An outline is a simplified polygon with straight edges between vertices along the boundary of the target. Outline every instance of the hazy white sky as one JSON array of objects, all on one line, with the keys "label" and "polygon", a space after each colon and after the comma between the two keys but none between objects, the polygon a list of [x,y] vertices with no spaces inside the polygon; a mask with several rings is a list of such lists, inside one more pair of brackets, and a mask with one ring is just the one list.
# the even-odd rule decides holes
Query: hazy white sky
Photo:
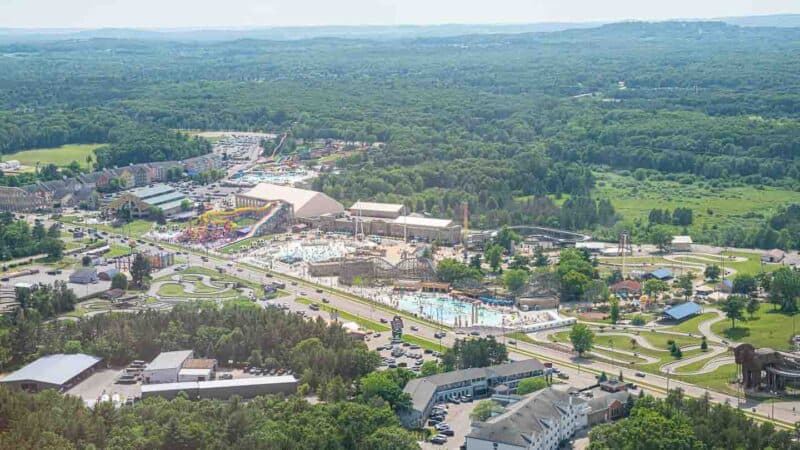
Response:
[{"label": "hazy white sky", "polygon": [[172,27],[249,27],[319,25],[486,23],[522,23],[568,21],[600,21],[630,19],[702,18],[800,12],[800,0],[307,0],[0,0],[0,27],[80,27],[84,28],[117,27],[167,28]]}]

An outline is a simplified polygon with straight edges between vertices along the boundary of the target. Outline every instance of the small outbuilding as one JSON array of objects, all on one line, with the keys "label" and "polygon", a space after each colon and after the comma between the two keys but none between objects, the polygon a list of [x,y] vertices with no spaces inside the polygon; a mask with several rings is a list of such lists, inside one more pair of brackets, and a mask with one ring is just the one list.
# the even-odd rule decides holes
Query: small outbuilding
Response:
[{"label": "small outbuilding", "polygon": [[644,279],[657,279],[663,281],[667,281],[671,280],[675,277],[673,273],[670,269],[664,268],[660,268],[649,273],[644,275]]},{"label": "small outbuilding", "polygon": [[702,309],[701,306],[693,302],[686,302],[666,309],[663,313],[663,319],[678,322],[685,320],[700,313]]},{"label": "small outbuilding", "polygon": [[181,351],[162,352],[146,367],[142,373],[142,377],[145,383],[174,383],[178,381],[180,371],[183,367],[185,362],[191,358],[193,354],[193,350],[185,350]]},{"label": "small outbuilding", "polygon": [[671,242],[671,250],[677,252],[691,252],[692,248],[692,240],[690,236],[674,236]]},{"label": "small outbuilding", "polygon": [[76,270],[69,276],[69,282],[79,284],[89,284],[98,282],[99,278],[97,272],[95,268],[88,267],[84,267]]},{"label": "small outbuilding", "polygon": [[641,285],[639,282],[632,280],[624,280],[610,286],[609,288],[613,294],[622,297],[627,298],[636,297],[642,294]]},{"label": "small outbuilding", "polygon": [[115,268],[110,268],[102,270],[98,273],[98,277],[100,280],[107,281],[111,281],[116,274],[120,273],[120,271]]},{"label": "small outbuilding", "polygon": [[761,257],[761,261],[765,263],[780,263],[784,260],[785,256],[785,252],[779,249],[773,249],[764,253]]}]

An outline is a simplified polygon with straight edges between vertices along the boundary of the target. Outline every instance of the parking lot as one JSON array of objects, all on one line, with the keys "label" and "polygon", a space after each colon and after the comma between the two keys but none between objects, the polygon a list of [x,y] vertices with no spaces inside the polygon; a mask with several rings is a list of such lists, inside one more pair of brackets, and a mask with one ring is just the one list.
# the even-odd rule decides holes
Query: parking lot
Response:
[{"label": "parking lot", "polygon": [[[100,280],[95,283],[81,284],[69,282],[69,276],[73,273],[73,269],[65,269],[53,274],[47,274],[54,270],[44,266],[33,266],[29,269],[38,269],[39,273],[11,278],[8,282],[12,284],[23,283],[28,283],[35,284],[39,283],[52,284],[55,280],[67,282],[67,287],[73,290],[79,298],[85,297],[106,291],[110,288],[111,281],[104,281]],[[111,265],[100,265],[95,267],[99,271],[114,267]]]},{"label": "parking lot", "polygon": [[453,436],[446,436],[446,441],[442,444],[437,444],[430,442],[420,442],[422,449],[457,449],[464,443],[465,437],[470,431],[470,426],[471,422],[470,415],[478,401],[476,400],[471,402],[456,404],[449,403],[445,405],[447,413],[444,422],[452,432]]}]

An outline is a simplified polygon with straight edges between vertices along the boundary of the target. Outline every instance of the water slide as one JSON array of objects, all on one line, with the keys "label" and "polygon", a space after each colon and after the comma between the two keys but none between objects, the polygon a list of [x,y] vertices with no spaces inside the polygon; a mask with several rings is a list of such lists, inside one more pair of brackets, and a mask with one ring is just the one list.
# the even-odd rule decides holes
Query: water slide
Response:
[{"label": "water slide", "polygon": [[279,205],[271,204],[268,212],[264,216],[251,226],[251,228],[247,234],[245,235],[244,239],[250,238],[256,235],[261,226],[268,222],[275,214],[282,207]]}]

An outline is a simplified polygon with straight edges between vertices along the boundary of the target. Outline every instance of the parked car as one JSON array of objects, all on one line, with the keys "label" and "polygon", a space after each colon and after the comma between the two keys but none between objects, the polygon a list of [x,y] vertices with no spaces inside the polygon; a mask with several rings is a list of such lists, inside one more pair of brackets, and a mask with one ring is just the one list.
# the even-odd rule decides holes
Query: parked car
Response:
[{"label": "parked car", "polygon": [[430,442],[434,444],[441,445],[446,444],[447,440],[446,436],[440,435],[436,435],[430,439]]}]

